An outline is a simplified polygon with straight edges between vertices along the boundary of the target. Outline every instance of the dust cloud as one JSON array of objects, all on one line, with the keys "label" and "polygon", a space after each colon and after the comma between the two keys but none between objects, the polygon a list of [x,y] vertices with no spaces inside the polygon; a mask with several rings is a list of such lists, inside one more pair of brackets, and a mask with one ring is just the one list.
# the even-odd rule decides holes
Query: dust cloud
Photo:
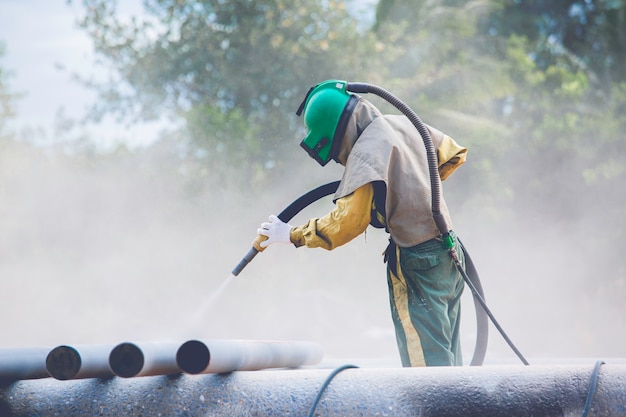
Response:
[{"label": "dust cloud", "polygon": [[[205,305],[249,248],[258,224],[313,187],[340,178],[340,167],[319,168],[302,153],[302,171],[268,189],[261,200],[210,184],[190,191],[188,178],[180,172],[180,161],[158,148],[108,157],[78,157],[11,142],[0,151],[0,270],[2,347],[48,346],[149,340],[153,341],[204,338],[307,340],[320,342],[329,358],[373,359],[399,365],[388,304],[385,270],[381,255],[387,244],[387,234],[374,229],[332,252],[277,245],[258,255],[209,305]],[[546,228],[533,230],[501,229],[474,204],[455,200],[455,181],[452,177],[444,184],[456,228],[477,265],[490,307],[502,326],[532,364],[533,358],[614,357],[622,355],[625,345],[624,301],[611,296],[612,289],[587,285],[597,271],[592,259],[580,255],[576,237],[553,236]],[[475,339],[471,295],[467,289],[464,298],[463,349],[468,364]],[[492,326],[486,363],[517,362],[513,354]],[[290,223],[297,224],[324,213],[333,206],[329,197],[306,209]]]},{"label": "dust cloud", "polygon": [[[385,270],[381,254],[387,239],[383,234],[370,233],[334,253],[279,246],[258,255],[237,278],[233,280],[209,306],[205,305],[249,248],[260,223],[315,186],[339,178],[333,169],[310,175],[277,186],[272,195],[254,201],[236,191],[227,194],[211,184],[192,190],[175,157],[164,157],[173,154],[156,150],[103,157],[68,157],[61,153],[16,143],[3,147],[0,157],[0,271],[3,300],[1,305],[3,347],[54,346],[59,344],[112,343],[147,340],[185,340],[194,338],[277,339],[320,341],[329,355],[357,357],[378,356],[395,357],[395,344],[386,298]],[[333,205],[329,197],[302,212],[293,222],[304,221],[307,216],[321,215]]]}]

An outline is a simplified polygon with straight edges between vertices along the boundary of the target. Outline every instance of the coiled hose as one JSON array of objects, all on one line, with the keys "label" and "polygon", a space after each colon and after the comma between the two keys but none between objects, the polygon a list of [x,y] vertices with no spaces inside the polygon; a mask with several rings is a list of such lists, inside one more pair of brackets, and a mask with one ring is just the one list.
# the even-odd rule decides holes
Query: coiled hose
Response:
[{"label": "coiled hose", "polygon": [[[527,366],[528,362],[506,334],[487,306],[482,293],[474,284],[460,262],[453,243],[451,231],[444,217],[441,213],[441,181],[438,170],[438,161],[434,145],[428,129],[416,113],[400,99],[390,92],[380,87],[365,83],[348,83],[346,87],[347,91],[358,93],[372,93],[379,96],[394,106],[408,118],[418,131],[426,149],[431,188],[431,200],[433,219],[442,237],[446,241],[451,256],[463,278],[470,288],[474,298],[475,306],[477,302],[482,306],[482,312],[486,313],[502,336],[518,357]],[[477,315],[477,321],[486,321],[484,314],[479,314],[479,309],[476,309]],[[473,360],[471,364],[482,364],[482,360],[478,363]],[[486,328],[485,323],[478,323],[481,327]],[[471,267],[478,276],[470,259]],[[463,251],[468,254],[464,247]],[[477,339],[477,348],[479,342]],[[483,348],[486,349],[486,343]]]}]

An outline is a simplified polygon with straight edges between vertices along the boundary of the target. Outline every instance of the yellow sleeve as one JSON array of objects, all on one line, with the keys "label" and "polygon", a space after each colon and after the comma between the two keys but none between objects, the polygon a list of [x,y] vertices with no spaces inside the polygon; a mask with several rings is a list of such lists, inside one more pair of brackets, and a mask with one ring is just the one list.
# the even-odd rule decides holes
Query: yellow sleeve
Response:
[{"label": "yellow sleeve", "polygon": [[450,176],[458,167],[464,163],[466,159],[467,150],[468,149],[457,144],[450,136],[444,135],[443,139],[437,149],[438,164],[439,164],[438,168],[441,180],[444,180]]},{"label": "yellow sleeve", "polygon": [[324,217],[311,219],[301,226],[292,227],[289,237],[296,247],[305,246],[310,248],[319,247],[331,250],[348,242],[364,232],[370,222],[371,211],[374,193],[373,184],[369,183],[360,187],[351,194],[337,200],[335,208]]}]

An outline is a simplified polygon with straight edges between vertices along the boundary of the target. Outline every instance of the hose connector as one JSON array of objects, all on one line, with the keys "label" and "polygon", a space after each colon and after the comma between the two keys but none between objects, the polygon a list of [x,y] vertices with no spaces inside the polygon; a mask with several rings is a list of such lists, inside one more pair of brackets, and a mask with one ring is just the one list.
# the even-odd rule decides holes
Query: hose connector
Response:
[{"label": "hose connector", "polygon": [[446,233],[441,235],[440,237],[442,241],[442,247],[445,249],[449,250],[453,248],[455,246],[456,238],[454,231],[450,230],[450,231]]}]

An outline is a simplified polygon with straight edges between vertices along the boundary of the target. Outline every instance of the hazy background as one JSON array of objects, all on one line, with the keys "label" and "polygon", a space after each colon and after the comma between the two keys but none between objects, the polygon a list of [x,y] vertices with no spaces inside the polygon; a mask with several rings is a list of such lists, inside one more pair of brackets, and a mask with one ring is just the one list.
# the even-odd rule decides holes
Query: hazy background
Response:
[{"label": "hazy background", "polygon": [[[413,8],[432,13],[430,24],[437,26],[435,16],[446,15],[447,30],[412,29],[399,19],[407,10],[386,10],[383,2],[347,2],[347,11],[331,2],[328,18],[349,21],[340,37],[348,46],[355,38],[364,51],[349,51],[326,30],[311,29],[309,45],[298,51],[299,39],[259,74],[233,74],[233,80],[214,81],[218,70],[207,70],[205,88],[192,75],[167,87],[155,62],[115,46],[114,35],[105,35],[107,13],[90,15],[100,2],[0,1],[0,39],[6,50],[0,57],[0,95],[10,102],[0,124],[0,283],[1,347],[198,338],[293,339],[319,341],[329,357],[387,360],[399,364],[388,303],[383,252],[387,243],[386,233],[374,229],[333,252],[276,245],[258,256],[210,307],[205,303],[249,248],[258,224],[313,187],[340,178],[341,168],[333,163],[322,169],[296,146],[302,131],[292,113],[309,85],[329,77],[369,81],[387,88],[409,102],[424,118],[470,148],[468,162],[443,185],[457,231],[470,251],[481,276],[489,306],[511,338],[529,360],[624,357],[626,346],[626,270],[621,244],[624,233],[624,133],[623,80],[613,80],[600,92],[592,79],[598,72],[571,67],[558,53],[553,66],[532,41],[525,45],[496,24],[533,15],[537,10],[508,10],[503,2],[487,2],[477,11],[465,2],[416,2]],[[516,362],[516,358],[492,326],[486,363]],[[468,362],[474,344],[474,310],[468,289],[464,298],[463,347]],[[470,12],[462,38],[472,50],[464,56],[454,44],[454,18]],[[109,15],[128,23],[131,15],[149,16],[138,2],[127,2]],[[326,213],[333,205],[327,198],[294,218],[292,225]],[[121,86],[138,108],[139,116],[126,118],[128,99],[110,94],[108,82]],[[488,53],[478,47],[483,32],[501,35]],[[207,59],[235,48],[222,39],[214,50],[208,45]],[[265,92],[246,98],[236,87],[249,82]],[[325,65],[303,73],[298,55]],[[318,24],[327,16],[298,8],[299,12]],[[605,104],[603,121],[590,110],[597,101]],[[159,36],[146,31],[134,50]],[[568,17],[577,17],[576,1],[571,1]],[[215,91],[216,102],[211,89],[218,84],[232,89]],[[559,125],[575,114],[582,119]],[[174,100],[167,95],[184,85]]]}]

